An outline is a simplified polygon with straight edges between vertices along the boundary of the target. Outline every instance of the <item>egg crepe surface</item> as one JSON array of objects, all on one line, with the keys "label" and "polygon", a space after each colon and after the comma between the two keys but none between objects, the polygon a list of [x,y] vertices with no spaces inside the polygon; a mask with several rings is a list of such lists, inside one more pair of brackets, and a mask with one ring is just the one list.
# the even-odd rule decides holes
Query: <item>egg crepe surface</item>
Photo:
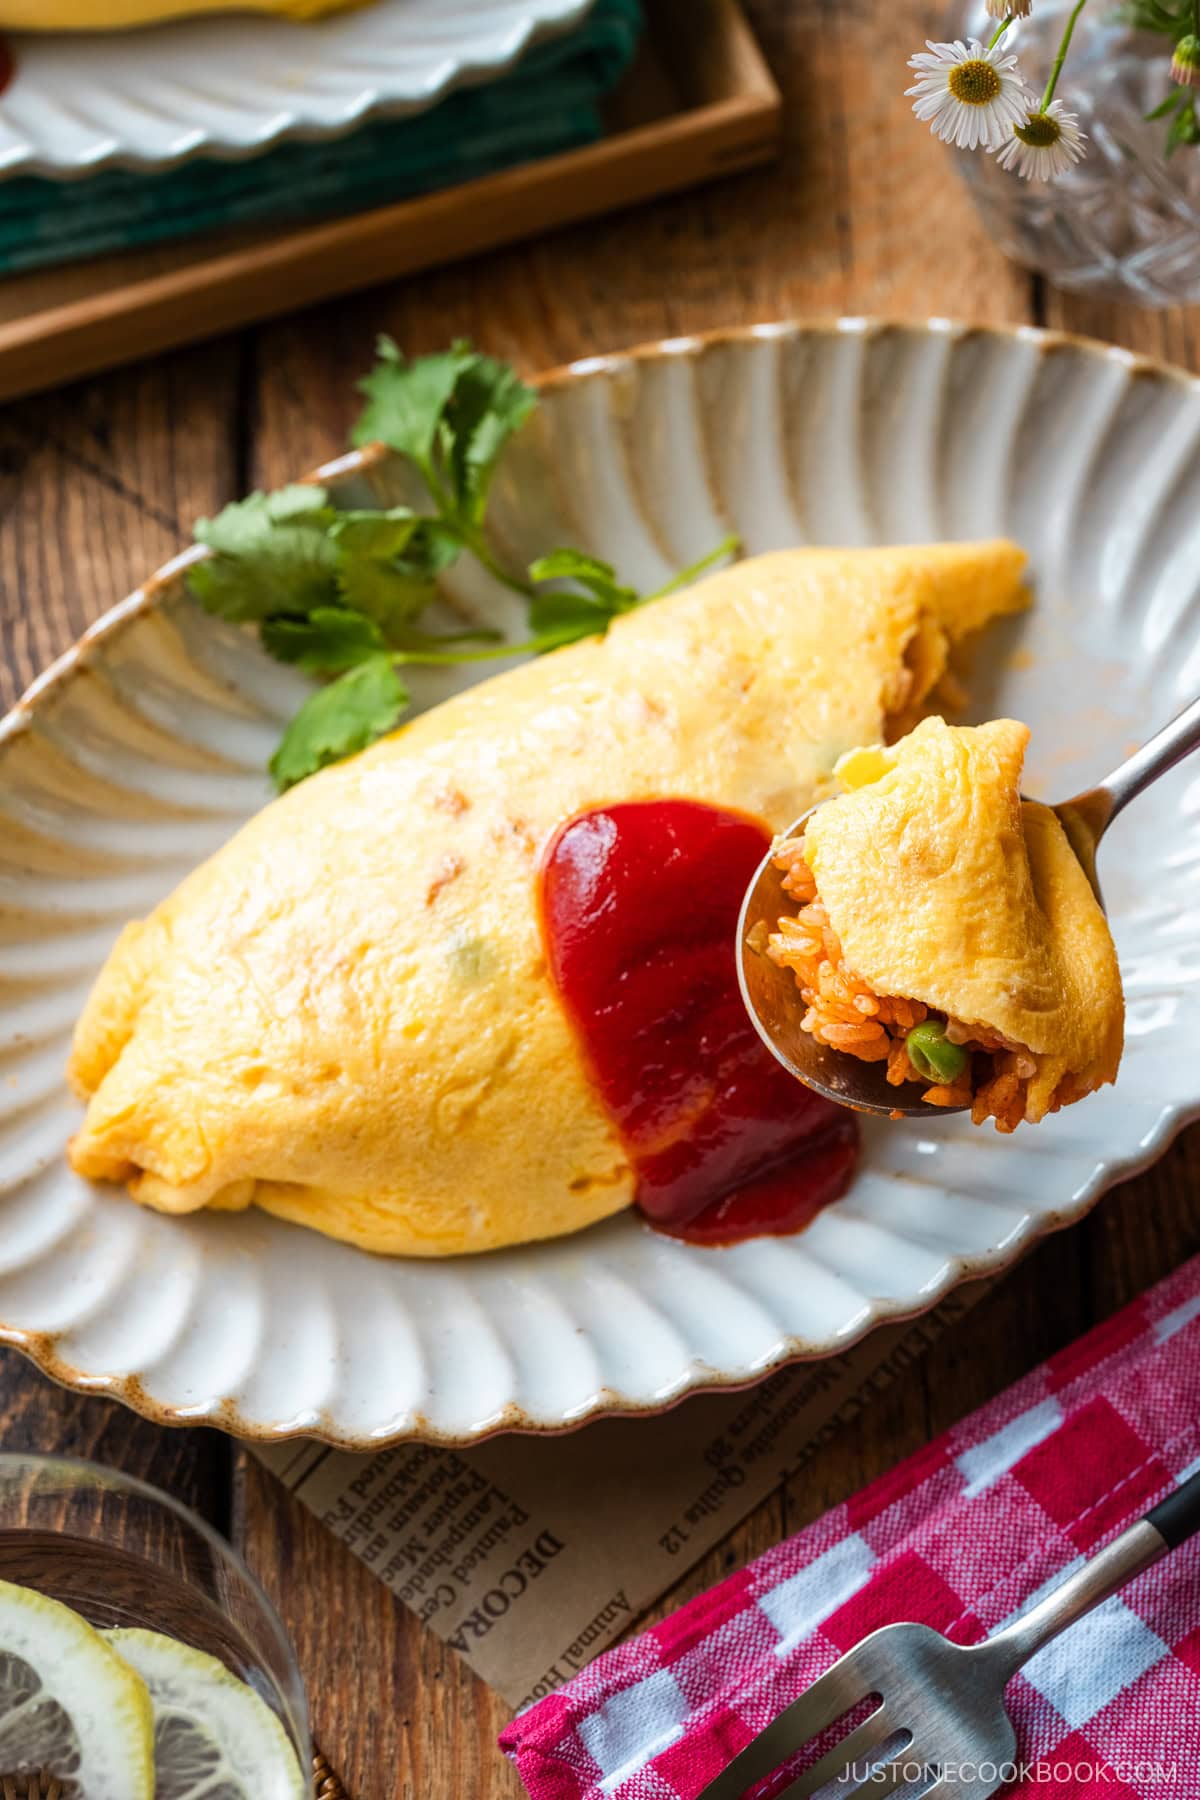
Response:
[{"label": "egg crepe surface", "polygon": [[269,13],[302,21],[367,3],[371,0],[0,0],[0,28],[27,31],[103,31],[144,26],[170,19],[204,13],[246,12]]},{"label": "egg crepe surface", "polygon": [[1117,956],[1105,916],[1057,818],[1047,806],[1021,798],[1022,767],[1030,733],[1026,725],[1004,718],[970,729],[930,716],[893,747],[857,751],[842,761],[837,776],[849,791],[813,816],[806,831],[806,858],[848,966],[878,994],[913,999],[953,1018],[1000,1034],[1036,1053],[1039,1068],[1029,1087],[1028,1117],[1042,1117],[1062,1076],[1079,1075],[1087,1088],[1114,1080],[1122,1049],[1124,1008]]},{"label": "egg crepe surface", "polygon": [[742,811],[779,830],[830,788],[837,759],[912,708],[943,672],[951,643],[997,615],[1026,605],[1020,549],[1001,542],[888,550],[779,552],[744,562],[619,619],[607,634],[511,669],[428,712],[356,757],[327,769],[269,805],[148,918],[124,930],[77,1026],[71,1078],[90,1106],[70,1158],[84,1176],[126,1182],[137,1199],[168,1212],[252,1204],[374,1251],[441,1256],[558,1235],[619,1211],[634,1199],[635,1172],[590,1077],[545,963],[538,911],[538,858],[554,830],[581,810],[625,800],[683,797]]}]

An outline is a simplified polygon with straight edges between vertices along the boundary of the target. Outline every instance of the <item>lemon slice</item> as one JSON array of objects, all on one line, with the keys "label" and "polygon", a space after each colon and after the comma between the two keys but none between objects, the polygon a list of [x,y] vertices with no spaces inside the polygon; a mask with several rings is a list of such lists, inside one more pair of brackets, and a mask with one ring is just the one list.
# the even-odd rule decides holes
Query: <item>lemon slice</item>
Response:
[{"label": "lemon slice", "polygon": [[276,1713],[244,1682],[237,1678],[217,1659],[169,1637],[145,1629],[115,1629],[104,1634],[108,1642],[146,1684],[154,1711],[155,1800],[305,1800],[311,1791],[301,1773],[294,1750]]},{"label": "lemon slice", "polygon": [[154,1800],[152,1710],[145,1682],[82,1617],[65,1605],[31,1589],[0,1581],[0,1774],[42,1771],[68,1783],[90,1800]]}]

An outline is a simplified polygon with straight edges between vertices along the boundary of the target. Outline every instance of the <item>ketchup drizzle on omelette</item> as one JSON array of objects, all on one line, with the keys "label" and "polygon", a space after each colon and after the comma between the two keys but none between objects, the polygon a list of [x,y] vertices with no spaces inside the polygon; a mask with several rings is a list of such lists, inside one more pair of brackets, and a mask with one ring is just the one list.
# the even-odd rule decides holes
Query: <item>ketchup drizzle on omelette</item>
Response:
[{"label": "ketchup drizzle on omelette", "polygon": [[541,865],[541,916],[550,969],[602,1098],[611,1112],[638,1176],[637,1204],[649,1222],[669,1234],[707,1245],[797,1231],[846,1189],[856,1160],[858,1133],[850,1115],[796,1083],[765,1049],[744,1010],[735,976],[734,937],[742,896],[771,839],[761,824],[743,815],[683,799],[624,803],[590,811],[567,822],[550,842]]}]

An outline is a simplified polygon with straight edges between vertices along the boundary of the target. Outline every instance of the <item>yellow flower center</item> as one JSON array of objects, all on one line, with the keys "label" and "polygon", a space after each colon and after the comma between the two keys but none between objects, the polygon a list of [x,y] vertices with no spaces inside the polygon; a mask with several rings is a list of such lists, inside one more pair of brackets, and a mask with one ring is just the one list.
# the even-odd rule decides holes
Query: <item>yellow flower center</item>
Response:
[{"label": "yellow flower center", "polygon": [[1002,91],[1001,79],[994,66],[987,59],[977,58],[956,64],[950,71],[948,83],[951,94],[961,103],[972,106],[984,106],[994,101]]},{"label": "yellow flower center", "polygon": [[1055,119],[1044,113],[1034,113],[1027,116],[1026,124],[1014,126],[1015,135],[1025,144],[1034,148],[1050,148],[1061,139],[1061,127]]}]

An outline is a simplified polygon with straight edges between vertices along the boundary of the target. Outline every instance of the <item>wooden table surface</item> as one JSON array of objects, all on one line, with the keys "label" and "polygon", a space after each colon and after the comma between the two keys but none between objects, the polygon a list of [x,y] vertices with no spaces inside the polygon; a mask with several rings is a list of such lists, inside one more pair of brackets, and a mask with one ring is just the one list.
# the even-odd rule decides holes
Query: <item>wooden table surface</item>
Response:
[{"label": "wooden table surface", "polygon": [[[250,487],[274,485],[342,449],[354,406],[350,380],[368,365],[376,332],[386,329],[414,353],[464,334],[529,371],[602,350],[743,321],[843,313],[1040,323],[1090,334],[1200,369],[1200,317],[1065,299],[1008,263],[983,236],[947,157],[908,113],[904,60],[934,26],[935,0],[748,0],[748,8],[786,97],[786,149],[780,165],[77,386],[0,413],[0,700],[6,703],[86,625],[189,537],[191,520]],[[318,1739],[354,1800],[501,1800],[523,1791],[493,1746],[507,1709],[246,1456],[213,1430],[162,1431],[118,1407],[58,1390],[11,1351],[0,1351],[0,1442],[98,1458],[149,1478],[196,1506],[238,1541],[278,1604],[300,1652]],[[795,1484],[777,1493],[661,1602],[666,1611],[852,1491],[1200,1249],[1200,1127],[1184,1135],[1154,1169],[1109,1194],[1084,1224],[1045,1242]]]}]

